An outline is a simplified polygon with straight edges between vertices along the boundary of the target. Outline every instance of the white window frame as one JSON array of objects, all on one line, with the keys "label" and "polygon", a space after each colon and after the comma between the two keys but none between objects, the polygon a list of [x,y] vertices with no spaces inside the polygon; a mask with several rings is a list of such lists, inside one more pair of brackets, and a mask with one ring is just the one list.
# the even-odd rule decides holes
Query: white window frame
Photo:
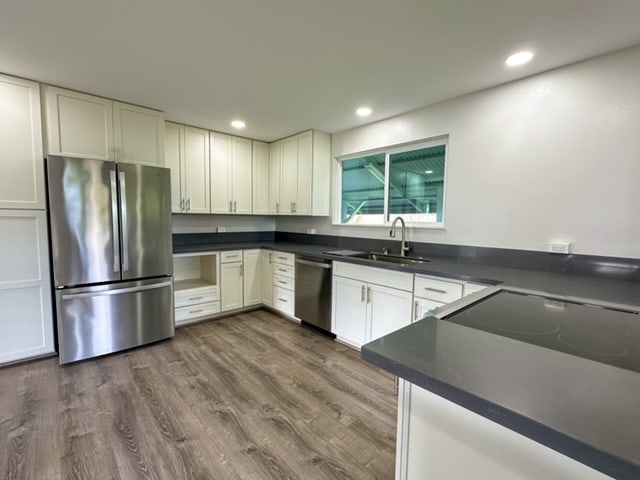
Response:
[{"label": "white window frame", "polygon": [[[364,151],[335,157],[336,165],[334,179],[334,205],[332,222],[333,226],[352,228],[373,228],[378,227],[389,228],[392,222],[389,212],[389,183],[390,155],[403,152],[445,145],[445,160],[442,205],[442,222],[406,222],[407,226],[414,228],[435,229],[444,229],[446,218],[446,204],[449,161],[449,136],[446,135],[410,143],[379,148],[374,150]],[[346,160],[385,153],[385,177],[384,190],[383,223],[369,223],[347,224],[341,222],[342,210],[342,163]]]}]

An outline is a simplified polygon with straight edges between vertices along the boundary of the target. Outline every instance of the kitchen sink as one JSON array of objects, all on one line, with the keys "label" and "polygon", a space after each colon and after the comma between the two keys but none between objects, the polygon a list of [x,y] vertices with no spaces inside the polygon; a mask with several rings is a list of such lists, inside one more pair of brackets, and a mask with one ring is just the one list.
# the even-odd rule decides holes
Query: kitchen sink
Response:
[{"label": "kitchen sink", "polygon": [[394,255],[379,253],[370,252],[368,253],[354,255],[355,257],[369,259],[375,261],[391,263],[401,265],[413,265],[425,263],[431,261],[425,258],[417,257],[408,257],[404,256]]}]

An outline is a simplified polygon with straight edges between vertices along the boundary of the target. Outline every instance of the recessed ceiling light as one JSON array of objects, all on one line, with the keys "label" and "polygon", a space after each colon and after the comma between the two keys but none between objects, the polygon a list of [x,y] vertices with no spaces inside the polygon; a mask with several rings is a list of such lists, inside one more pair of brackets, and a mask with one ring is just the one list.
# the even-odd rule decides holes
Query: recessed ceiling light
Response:
[{"label": "recessed ceiling light", "polygon": [[246,126],[245,122],[241,120],[234,120],[231,122],[231,126],[236,129],[244,129]]},{"label": "recessed ceiling light", "polygon": [[425,174],[433,174],[433,170],[427,170],[426,169]]},{"label": "recessed ceiling light", "polygon": [[356,110],[356,114],[361,117],[366,117],[372,114],[372,109],[368,107],[360,107]]},{"label": "recessed ceiling light", "polygon": [[511,67],[518,66],[528,63],[533,57],[533,53],[529,51],[523,51],[512,54],[505,61],[506,65]]}]

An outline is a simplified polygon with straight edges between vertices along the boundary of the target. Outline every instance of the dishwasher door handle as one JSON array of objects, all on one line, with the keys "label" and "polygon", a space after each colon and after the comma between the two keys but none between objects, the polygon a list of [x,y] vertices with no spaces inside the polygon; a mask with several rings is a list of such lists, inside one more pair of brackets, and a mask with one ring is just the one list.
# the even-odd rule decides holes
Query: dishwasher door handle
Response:
[{"label": "dishwasher door handle", "polygon": [[295,262],[297,263],[311,266],[326,269],[332,269],[332,264],[330,263],[323,263],[306,260],[296,258]]}]

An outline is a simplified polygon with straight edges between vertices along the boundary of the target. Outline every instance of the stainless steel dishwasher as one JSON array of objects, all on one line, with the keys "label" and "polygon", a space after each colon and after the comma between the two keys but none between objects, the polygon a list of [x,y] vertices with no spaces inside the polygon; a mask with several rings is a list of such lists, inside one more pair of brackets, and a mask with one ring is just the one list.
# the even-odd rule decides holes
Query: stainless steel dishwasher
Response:
[{"label": "stainless steel dishwasher", "polygon": [[331,327],[332,283],[332,260],[296,256],[295,265],[295,316],[306,323],[330,333]]}]

